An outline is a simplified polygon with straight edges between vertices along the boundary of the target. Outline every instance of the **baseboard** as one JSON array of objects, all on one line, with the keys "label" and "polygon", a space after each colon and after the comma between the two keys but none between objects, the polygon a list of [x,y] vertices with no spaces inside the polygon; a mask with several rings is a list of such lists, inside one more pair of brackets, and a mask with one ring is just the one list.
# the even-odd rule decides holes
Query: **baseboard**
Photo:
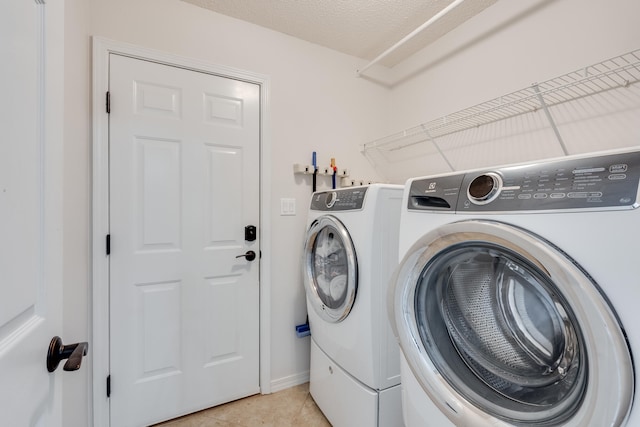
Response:
[{"label": "baseboard", "polygon": [[309,371],[306,371],[299,373],[285,377],[274,380],[271,383],[271,392],[273,393],[308,382],[310,377]]}]

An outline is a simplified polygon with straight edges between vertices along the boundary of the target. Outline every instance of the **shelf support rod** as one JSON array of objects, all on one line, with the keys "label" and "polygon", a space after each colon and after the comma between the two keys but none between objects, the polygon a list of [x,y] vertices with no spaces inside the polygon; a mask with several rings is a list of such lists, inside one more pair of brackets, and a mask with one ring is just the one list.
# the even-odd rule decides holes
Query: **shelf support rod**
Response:
[{"label": "shelf support rod", "polygon": [[438,143],[437,142],[431,135],[424,124],[422,124],[421,127],[427,138],[434,146],[443,159],[447,164],[449,167],[451,171],[455,171],[455,169],[447,157],[441,149]]},{"label": "shelf support rod", "polygon": [[366,65],[356,71],[356,76],[359,77],[368,69],[383,59],[398,48],[427,28],[444,16],[457,6],[466,0],[455,0],[455,1],[432,17],[420,26],[403,38],[398,42],[386,50]]},{"label": "shelf support rod", "polygon": [[561,147],[565,156],[569,154],[567,149],[557,127],[554,120],[542,95],[539,89],[538,84],[533,84],[532,87],[538,98],[541,106],[546,116],[551,127],[555,134],[559,144]]}]

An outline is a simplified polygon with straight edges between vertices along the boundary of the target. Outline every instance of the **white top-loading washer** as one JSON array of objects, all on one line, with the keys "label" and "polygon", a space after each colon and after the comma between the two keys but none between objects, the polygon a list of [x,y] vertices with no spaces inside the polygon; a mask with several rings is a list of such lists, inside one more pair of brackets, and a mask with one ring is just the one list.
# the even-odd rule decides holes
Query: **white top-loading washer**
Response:
[{"label": "white top-loading washer", "polygon": [[390,318],[402,349],[403,408],[406,426],[497,426],[501,425],[586,426],[640,426],[640,412],[635,406],[635,373],[632,355],[640,354],[640,298],[638,245],[640,241],[640,152],[614,152],[597,155],[572,157],[538,163],[412,179],[408,181],[403,200],[400,237],[401,262],[393,277],[389,297]]},{"label": "white top-loading washer", "polygon": [[304,280],[312,342],[310,385],[311,394],[333,426],[402,426],[400,395],[399,347],[389,325],[386,310],[386,298],[390,276],[397,263],[399,217],[403,186],[375,184],[315,193],[312,197],[303,254]]}]

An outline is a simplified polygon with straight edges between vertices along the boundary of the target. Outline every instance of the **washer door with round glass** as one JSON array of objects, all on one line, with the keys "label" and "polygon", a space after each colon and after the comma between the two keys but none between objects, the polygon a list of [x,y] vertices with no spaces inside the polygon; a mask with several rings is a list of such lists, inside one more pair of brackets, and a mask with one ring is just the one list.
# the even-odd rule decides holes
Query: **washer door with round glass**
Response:
[{"label": "washer door with round glass", "polygon": [[620,426],[628,417],[634,393],[634,377],[631,357],[622,328],[614,312],[596,284],[565,254],[543,239],[519,228],[498,222],[471,220],[445,225],[424,236],[411,248],[396,271],[392,281],[392,319],[404,354],[413,373],[433,402],[457,425]]},{"label": "washer door with round glass", "polygon": [[340,322],[348,316],[355,301],[357,286],[357,264],[354,246],[347,230],[338,219],[330,215],[326,215],[313,222],[307,233],[304,250],[304,281],[308,300],[321,318],[329,322]]}]

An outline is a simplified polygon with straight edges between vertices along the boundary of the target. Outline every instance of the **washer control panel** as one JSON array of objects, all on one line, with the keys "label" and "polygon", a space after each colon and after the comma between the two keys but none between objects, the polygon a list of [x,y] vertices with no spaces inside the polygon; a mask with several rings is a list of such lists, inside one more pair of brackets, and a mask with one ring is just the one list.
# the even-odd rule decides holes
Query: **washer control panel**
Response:
[{"label": "washer control panel", "polygon": [[357,210],[362,209],[367,189],[367,187],[355,187],[357,188],[340,189],[313,193],[310,208],[317,211],[334,211]]},{"label": "washer control panel", "polygon": [[455,210],[464,178],[464,174],[457,175],[450,175],[431,178],[421,178],[413,180],[409,187],[408,209],[420,210],[451,211]]},{"label": "washer control panel", "polygon": [[[638,191],[640,180],[640,151],[589,157],[557,160],[442,177],[417,179],[410,186],[409,209],[434,210],[451,210],[475,212],[528,211],[565,209],[612,208],[637,208],[640,204],[638,200]],[[459,189],[454,196],[453,185],[460,183]],[[445,202],[438,208],[438,201]]]}]

